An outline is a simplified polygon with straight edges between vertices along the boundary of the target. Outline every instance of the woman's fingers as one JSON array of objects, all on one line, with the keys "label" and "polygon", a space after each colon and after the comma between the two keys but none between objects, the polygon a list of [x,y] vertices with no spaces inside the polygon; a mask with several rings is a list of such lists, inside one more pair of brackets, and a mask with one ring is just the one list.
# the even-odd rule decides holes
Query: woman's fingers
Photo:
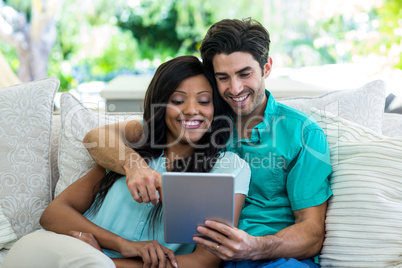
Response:
[{"label": "woman's fingers", "polygon": [[69,235],[82,241],[88,244],[101,251],[103,251],[102,250],[98,242],[95,237],[92,233],[87,233],[75,231],[71,231],[70,230]]},{"label": "woman's fingers", "polygon": [[173,251],[165,247],[163,247],[164,251],[164,255],[167,256],[167,257],[172,265],[172,266],[177,268],[178,266],[177,262],[176,257]]},{"label": "woman's fingers", "polygon": [[69,235],[73,237],[78,238],[80,233],[82,232],[75,231],[73,230],[69,232]]}]

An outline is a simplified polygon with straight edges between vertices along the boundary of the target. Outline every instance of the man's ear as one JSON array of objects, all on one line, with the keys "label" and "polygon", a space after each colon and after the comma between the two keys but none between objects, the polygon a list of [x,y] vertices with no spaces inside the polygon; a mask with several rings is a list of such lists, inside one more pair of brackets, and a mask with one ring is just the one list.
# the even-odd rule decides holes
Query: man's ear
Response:
[{"label": "man's ear", "polygon": [[267,62],[264,66],[264,70],[263,74],[265,79],[269,76],[272,69],[272,58],[270,57],[269,56]]}]

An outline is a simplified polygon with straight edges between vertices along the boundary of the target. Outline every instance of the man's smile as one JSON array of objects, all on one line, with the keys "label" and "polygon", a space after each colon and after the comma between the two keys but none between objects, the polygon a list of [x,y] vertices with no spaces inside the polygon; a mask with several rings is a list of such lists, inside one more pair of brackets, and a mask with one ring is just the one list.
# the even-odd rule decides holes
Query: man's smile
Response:
[{"label": "man's smile", "polygon": [[246,95],[234,97],[230,97],[232,101],[233,104],[240,106],[240,105],[244,105],[247,101],[250,95],[251,94],[246,94]]}]

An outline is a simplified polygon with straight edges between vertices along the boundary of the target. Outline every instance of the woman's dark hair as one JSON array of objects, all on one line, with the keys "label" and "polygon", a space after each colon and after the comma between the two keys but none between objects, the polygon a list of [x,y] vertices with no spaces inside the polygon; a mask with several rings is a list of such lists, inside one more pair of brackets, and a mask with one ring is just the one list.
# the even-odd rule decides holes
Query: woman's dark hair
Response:
[{"label": "woman's dark hair", "polygon": [[246,18],[242,20],[234,19],[224,19],[212,25],[207,32],[200,46],[200,51],[203,62],[209,69],[213,70],[212,60],[216,54],[226,54],[228,55],[235,52],[249,52],[259,64],[262,70],[264,70],[264,66],[268,59],[270,43],[270,37],[268,31],[258,22],[250,18]]},{"label": "woman's dark hair", "polygon": [[[143,115],[144,135],[145,141],[139,147],[134,144],[126,144],[132,148],[147,161],[149,161],[162,155],[163,151],[166,147],[166,127],[165,118],[166,108],[169,98],[175,91],[183,80],[199,75],[204,75],[212,86],[213,92],[214,118],[209,129],[198,142],[193,154],[188,158],[175,161],[173,165],[173,171],[180,172],[209,172],[213,167],[218,157],[221,150],[225,148],[226,143],[233,129],[231,120],[228,116],[230,109],[227,103],[219,96],[214,75],[201,63],[199,59],[193,56],[181,56],[161,64],[157,70],[147,89],[144,100],[144,111]],[[90,213],[97,213],[108,191],[115,181],[123,175],[113,172],[108,172],[101,181],[99,186],[99,190],[94,193],[96,197],[94,204],[91,208]],[[159,205],[155,206],[151,217],[155,219],[155,215],[160,215],[161,201]]]}]

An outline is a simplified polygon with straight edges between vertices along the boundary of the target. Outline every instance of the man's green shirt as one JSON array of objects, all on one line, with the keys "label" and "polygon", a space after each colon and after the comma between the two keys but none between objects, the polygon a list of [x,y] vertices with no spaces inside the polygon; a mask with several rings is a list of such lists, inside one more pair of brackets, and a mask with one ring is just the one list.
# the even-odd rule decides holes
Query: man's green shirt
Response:
[{"label": "man's green shirt", "polygon": [[239,221],[239,228],[254,236],[271,235],[295,223],[293,211],[315,206],[324,203],[332,194],[329,182],[329,177],[332,171],[328,144],[324,132],[314,119],[301,112],[275,101],[268,91],[265,92],[268,98],[263,121],[252,129],[251,138],[238,140],[237,130],[235,129],[232,136],[227,145],[227,150],[234,152],[249,163],[252,175],[248,194]]}]

